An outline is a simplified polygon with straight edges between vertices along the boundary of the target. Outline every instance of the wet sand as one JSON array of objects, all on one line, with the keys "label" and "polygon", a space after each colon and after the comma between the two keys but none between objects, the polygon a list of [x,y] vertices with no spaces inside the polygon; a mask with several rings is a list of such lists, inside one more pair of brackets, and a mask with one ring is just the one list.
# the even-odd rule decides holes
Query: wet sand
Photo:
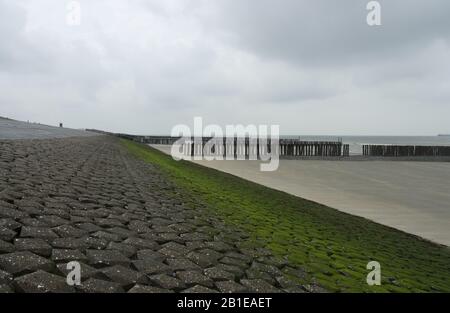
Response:
[{"label": "wet sand", "polygon": [[[238,176],[263,185],[330,206],[344,212],[364,217],[385,225],[399,229],[448,246],[450,245],[450,163],[446,162],[384,161],[351,161],[307,160],[281,160],[278,170],[273,172],[259,172],[259,161],[195,161],[196,163]],[[171,146],[151,145],[168,154]]]}]

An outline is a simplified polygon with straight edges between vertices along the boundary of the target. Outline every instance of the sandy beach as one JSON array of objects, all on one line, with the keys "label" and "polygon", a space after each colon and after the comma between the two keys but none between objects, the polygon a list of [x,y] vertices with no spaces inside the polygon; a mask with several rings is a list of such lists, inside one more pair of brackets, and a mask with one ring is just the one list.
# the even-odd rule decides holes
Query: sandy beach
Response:
[{"label": "sandy beach", "polygon": [[[194,161],[199,164],[238,176],[251,181],[304,198],[321,203],[347,213],[364,217],[377,222],[430,240],[445,245],[450,245],[450,187],[448,183],[450,176],[450,162],[378,161],[333,161],[311,160],[281,160],[279,170],[272,172],[259,172],[259,161]],[[151,145],[167,154],[170,150],[170,146]]]}]

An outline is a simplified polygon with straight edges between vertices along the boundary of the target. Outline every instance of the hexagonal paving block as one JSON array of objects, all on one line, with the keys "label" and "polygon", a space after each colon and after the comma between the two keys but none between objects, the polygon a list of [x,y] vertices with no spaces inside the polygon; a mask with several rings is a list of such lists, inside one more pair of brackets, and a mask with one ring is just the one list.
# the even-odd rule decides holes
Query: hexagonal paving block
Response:
[{"label": "hexagonal paving block", "polygon": [[10,285],[0,283],[0,293],[13,293],[14,291]]},{"label": "hexagonal paving block", "polygon": [[67,284],[66,279],[63,277],[48,273],[44,271],[40,270],[33,273],[22,276],[15,279],[14,282],[18,291],[22,292],[33,293],[60,293],[75,292],[75,289]]},{"label": "hexagonal paving block", "polygon": [[176,259],[167,259],[166,262],[168,265],[176,271],[179,270],[200,270],[200,267],[194,263],[187,259],[182,258],[178,258]]},{"label": "hexagonal paving block", "polygon": [[254,279],[252,280],[244,279],[240,281],[242,285],[243,285],[248,288],[251,292],[260,293],[277,293],[281,292],[281,291],[272,285],[265,281],[261,279]]},{"label": "hexagonal paving block", "polygon": [[0,227],[4,227],[12,230],[16,230],[20,228],[22,225],[14,220],[15,219],[9,218],[0,218]]},{"label": "hexagonal paving block", "polygon": [[148,249],[142,249],[144,250],[139,250],[137,253],[137,258],[143,260],[153,260],[163,262],[166,258],[166,256],[158,252]]},{"label": "hexagonal paving block", "polygon": [[11,243],[1,240],[0,241],[0,253],[7,253],[12,252],[14,251],[14,247]]},{"label": "hexagonal paving block", "polygon": [[135,271],[120,265],[115,266],[106,268],[101,271],[106,276],[111,280],[120,284],[125,287],[136,284],[145,284],[147,281],[145,274]]},{"label": "hexagonal paving block", "polygon": [[183,289],[182,293],[218,293],[218,291],[200,285],[196,285],[192,287],[184,290]]},{"label": "hexagonal paving block", "polygon": [[174,270],[162,262],[155,260],[147,259],[145,260],[137,260],[132,262],[133,266],[139,271],[146,274],[152,274],[170,272]]},{"label": "hexagonal paving block", "polygon": [[134,246],[139,249],[150,249],[155,250],[159,248],[159,246],[157,243],[157,242],[151,240],[133,237],[134,238],[129,238],[123,241],[123,243],[128,244]]},{"label": "hexagonal paving block", "polygon": [[223,293],[239,293],[246,292],[247,290],[247,288],[233,281],[221,281],[215,283],[216,287]]},{"label": "hexagonal paving block", "polygon": [[18,238],[14,240],[14,245],[17,251],[29,251],[37,254],[42,256],[46,256],[47,257],[51,255],[52,249],[52,248],[45,240],[36,238]]},{"label": "hexagonal paving block", "polygon": [[72,261],[80,261],[84,262],[87,261],[87,257],[82,253],[78,250],[64,249],[53,249],[51,259],[56,262],[67,262],[65,263]]},{"label": "hexagonal paving block", "polygon": [[187,285],[202,285],[208,287],[212,287],[214,286],[214,282],[209,278],[201,273],[200,271],[195,271],[191,270],[189,271],[185,271],[177,272],[177,277]]},{"label": "hexagonal paving block", "polygon": [[57,236],[50,228],[43,227],[39,227],[23,226],[21,230],[20,237],[24,237],[24,238],[28,237],[31,238],[38,238],[42,239],[47,240],[58,238],[58,234]]},{"label": "hexagonal paving block", "polygon": [[154,275],[149,277],[150,280],[154,283],[165,289],[182,289],[186,288],[185,284],[180,280],[174,277],[164,274],[160,274],[158,275]]},{"label": "hexagonal paving block", "polygon": [[0,227],[0,238],[1,240],[10,241],[16,236],[16,232],[8,228],[4,227]]},{"label": "hexagonal paving block", "polygon": [[118,251],[114,250],[88,250],[86,252],[89,263],[95,265],[104,265],[108,266],[115,265],[126,265],[130,263],[130,260]]},{"label": "hexagonal paving block", "polygon": [[211,267],[213,268],[208,268],[204,270],[204,274],[208,277],[212,279],[217,281],[224,280],[234,280],[235,276],[234,274],[226,271],[218,267]]},{"label": "hexagonal paving block", "polygon": [[134,246],[127,244],[115,242],[110,242],[107,247],[107,249],[116,250],[120,252],[127,257],[131,257],[136,254],[136,250],[137,250]]},{"label": "hexagonal paving block", "polygon": [[21,252],[15,252],[7,254],[0,255],[0,268],[10,273],[15,275],[24,272],[30,272],[35,271],[40,269],[45,270],[51,271],[54,267],[54,263],[49,260],[28,251],[23,251]]},{"label": "hexagonal paving block", "polygon": [[103,280],[92,278],[87,279],[89,280],[84,281],[81,285],[76,287],[76,288],[82,292],[89,293],[119,293],[124,292],[124,290],[121,286],[120,284]]},{"label": "hexagonal paving block", "polygon": [[172,293],[172,291],[164,289],[151,286],[137,285],[136,285],[127,292],[129,293]]},{"label": "hexagonal paving block", "polygon": [[[93,277],[96,278],[105,278],[104,274],[98,269],[92,267],[84,263],[80,262],[79,261],[81,272],[80,274],[82,282],[83,281]],[[60,263],[56,265],[59,271],[62,275],[67,276],[72,269],[67,269],[67,264],[69,263]]]},{"label": "hexagonal paving block", "polygon": [[0,271],[0,284],[10,284],[13,280],[13,276],[9,273],[5,271],[1,270]]}]

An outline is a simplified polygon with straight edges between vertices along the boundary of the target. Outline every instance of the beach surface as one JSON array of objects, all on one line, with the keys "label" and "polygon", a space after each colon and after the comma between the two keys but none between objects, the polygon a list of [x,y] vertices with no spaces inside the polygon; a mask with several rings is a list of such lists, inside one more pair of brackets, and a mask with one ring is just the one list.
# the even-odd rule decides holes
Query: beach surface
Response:
[{"label": "beach surface", "polygon": [[[450,240],[450,163],[446,162],[384,161],[346,161],[302,160],[280,160],[280,165],[277,171],[271,172],[261,172],[259,169],[260,161],[193,161],[196,163],[228,173],[279,190],[332,207],[344,212],[367,218],[374,221],[424,238],[435,242],[449,246]],[[151,145],[164,153],[170,153],[170,146],[160,145]]]}]

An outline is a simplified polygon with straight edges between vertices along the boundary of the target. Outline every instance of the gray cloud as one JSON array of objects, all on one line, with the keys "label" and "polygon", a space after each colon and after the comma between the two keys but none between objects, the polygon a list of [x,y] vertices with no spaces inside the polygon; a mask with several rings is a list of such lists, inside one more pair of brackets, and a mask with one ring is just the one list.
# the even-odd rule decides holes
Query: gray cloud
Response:
[{"label": "gray cloud", "polygon": [[405,53],[409,54],[413,50],[420,49],[436,40],[450,38],[450,20],[447,15],[450,10],[450,2],[443,0],[381,1],[383,27],[366,27],[366,4],[370,1],[358,0],[339,1],[327,0],[312,1],[304,0],[286,0],[276,3],[272,0],[249,0],[235,1],[219,0],[222,6],[214,20],[209,20],[209,24],[232,34],[229,41],[259,55],[308,66],[346,66],[359,62],[371,62],[380,58],[397,58]]},{"label": "gray cloud", "polygon": [[0,115],[53,124],[64,121],[65,125],[76,127],[95,127],[115,131],[142,133],[168,133],[175,124],[190,123],[195,115],[203,116],[206,123],[280,123],[282,133],[331,134],[430,134],[448,132],[450,109],[450,62],[449,58],[450,2],[442,0],[419,1],[413,0],[381,1],[383,27],[366,26],[366,0],[335,1],[331,0],[252,0],[142,1],[125,2],[117,0],[81,1],[82,23],[76,27],[66,25],[66,3],[56,0],[0,2]]}]

